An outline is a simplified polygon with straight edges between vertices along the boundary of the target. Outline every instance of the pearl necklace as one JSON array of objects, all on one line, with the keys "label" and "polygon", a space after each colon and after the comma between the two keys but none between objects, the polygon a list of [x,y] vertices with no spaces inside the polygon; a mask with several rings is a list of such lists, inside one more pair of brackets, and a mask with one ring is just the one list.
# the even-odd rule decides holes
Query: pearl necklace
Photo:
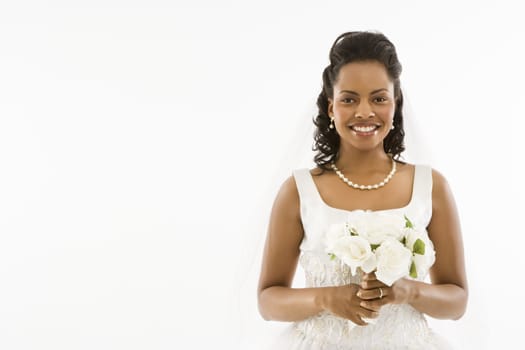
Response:
[{"label": "pearl necklace", "polygon": [[372,185],[361,185],[354,183],[345,177],[339,169],[335,166],[335,162],[332,162],[331,165],[332,168],[341,179],[350,186],[356,189],[364,190],[368,190],[377,189],[384,186],[385,185],[390,181],[396,171],[396,163],[393,158],[392,161],[392,169],[385,179],[379,183]]}]

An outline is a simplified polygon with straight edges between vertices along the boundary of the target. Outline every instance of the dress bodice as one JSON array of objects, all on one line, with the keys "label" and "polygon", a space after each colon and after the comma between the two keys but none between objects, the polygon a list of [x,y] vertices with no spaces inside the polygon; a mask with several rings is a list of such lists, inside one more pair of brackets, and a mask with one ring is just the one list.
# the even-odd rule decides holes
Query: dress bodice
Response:
[{"label": "dress bodice", "polygon": [[[324,245],[323,238],[325,231],[330,224],[342,221],[353,211],[331,207],[323,200],[310,173],[309,169],[303,168],[292,171],[295,179],[300,200],[300,213],[304,231],[304,237],[300,247],[302,252],[319,252],[324,251]],[[414,179],[413,181],[411,198],[408,204],[404,207],[373,211],[378,214],[387,213],[392,213],[402,215],[407,215],[416,226],[422,228],[426,228],[430,221],[432,213],[432,171],[430,167],[423,165],[415,165]]]}]

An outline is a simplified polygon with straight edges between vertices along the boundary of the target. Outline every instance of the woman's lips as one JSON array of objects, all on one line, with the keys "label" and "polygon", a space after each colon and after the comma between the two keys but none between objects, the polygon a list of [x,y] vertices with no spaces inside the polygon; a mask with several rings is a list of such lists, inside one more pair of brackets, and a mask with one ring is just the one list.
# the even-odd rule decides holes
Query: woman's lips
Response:
[{"label": "woman's lips", "polygon": [[356,125],[358,124],[354,125],[351,125],[350,128],[356,135],[363,136],[368,136],[376,134],[380,126],[376,124],[362,124]]}]

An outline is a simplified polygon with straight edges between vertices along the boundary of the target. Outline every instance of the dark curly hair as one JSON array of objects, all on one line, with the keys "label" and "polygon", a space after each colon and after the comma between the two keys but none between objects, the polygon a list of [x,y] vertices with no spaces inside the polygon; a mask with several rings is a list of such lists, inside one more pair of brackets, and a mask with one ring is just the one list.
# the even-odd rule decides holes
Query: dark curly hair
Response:
[{"label": "dark curly hair", "polygon": [[401,153],[405,150],[404,141],[403,117],[402,113],[403,101],[399,78],[402,70],[394,45],[381,32],[365,31],[355,31],[344,33],[338,36],[329,52],[330,64],[324,69],[322,77],[323,81],[322,90],[317,99],[318,115],[312,120],[317,127],[314,134],[314,144],[312,150],[316,152],[314,160],[318,167],[325,170],[332,170],[327,166],[331,162],[337,160],[340,143],[340,138],[335,128],[331,129],[329,125],[331,120],[328,114],[329,97],[333,97],[333,88],[337,80],[340,68],[350,62],[373,60],[380,62],[386,68],[389,78],[393,81],[396,106],[393,121],[394,128],[385,138],[383,144],[385,152],[391,155],[394,159],[398,159]]}]

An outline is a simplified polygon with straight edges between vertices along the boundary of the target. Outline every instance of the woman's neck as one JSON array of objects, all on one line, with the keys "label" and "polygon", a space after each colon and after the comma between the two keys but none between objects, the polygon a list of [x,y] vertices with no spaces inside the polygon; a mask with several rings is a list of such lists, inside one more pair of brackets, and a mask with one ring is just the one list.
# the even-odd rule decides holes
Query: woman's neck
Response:
[{"label": "woman's neck", "polygon": [[357,150],[345,151],[341,150],[337,159],[336,160],[336,164],[337,168],[344,172],[363,173],[391,167],[391,157],[382,150],[361,151]]}]

